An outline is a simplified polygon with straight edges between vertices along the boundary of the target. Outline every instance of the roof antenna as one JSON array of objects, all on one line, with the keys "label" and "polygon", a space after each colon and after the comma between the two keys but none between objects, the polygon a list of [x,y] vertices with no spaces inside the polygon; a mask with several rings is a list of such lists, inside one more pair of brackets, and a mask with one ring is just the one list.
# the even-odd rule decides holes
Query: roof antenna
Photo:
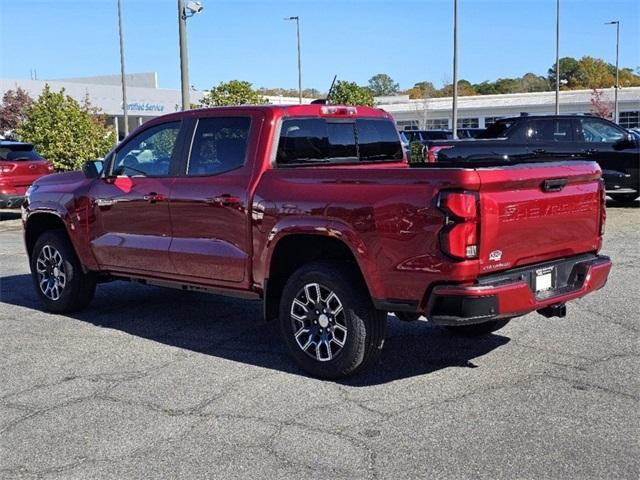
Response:
[{"label": "roof antenna", "polygon": [[328,93],[325,99],[317,99],[312,101],[311,104],[322,104],[326,105],[330,104],[330,100],[331,96],[337,77],[335,74]]}]

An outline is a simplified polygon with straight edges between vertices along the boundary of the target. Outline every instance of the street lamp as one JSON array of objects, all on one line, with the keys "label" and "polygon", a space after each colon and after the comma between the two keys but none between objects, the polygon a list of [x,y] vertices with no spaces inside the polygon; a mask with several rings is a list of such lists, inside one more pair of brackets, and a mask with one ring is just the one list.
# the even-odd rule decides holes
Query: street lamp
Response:
[{"label": "street lamp", "polygon": [[178,0],[179,41],[180,51],[181,88],[182,104],[182,111],[190,109],[189,81],[188,62],[188,55],[186,39],[186,20],[191,17],[202,11],[204,7],[201,2],[189,1],[185,8],[184,0]]},{"label": "street lamp", "polygon": [[619,122],[618,104],[619,76],[619,38],[620,20],[608,22],[604,24],[611,25],[616,24],[616,76],[614,96],[614,122],[617,123]]},{"label": "street lamp", "polygon": [[[118,15],[119,37],[120,46],[119,44],[120,52],[121,75],[123,110],[124,132],[124,137],[128,136],[129,131],[128,118],[128,106],[126,90],[125,68],[124,53],[124,45],[122,21],[122,11],[121,0],[117,0]],[[119,139],[116,137],[116,144]]]},{"label": "street lamp", "polygon": [[302,104],[302,83],[301,60],[300,35],[299,16],[293,16],[284,18],[285,21],[291,21],[295,20],[296,24],[297,38],[297,49],[298,71],[298,81],[299,99],[299,103]]},{"label": "street lamp", "polygon": [[454,0],[454,12],[453,43],[453,86],[452,109],[452,139],[458,139],[457,130],[457,119],[458,115],[457,108],[457,101],[458,91],[457,87],[458,53],[458,0]]},{"label": "street lamp", "polygon": [[559,103],[560,81],[559,49],[560,31],[560,0],[557,0],[556,3],[556,75],[555,88],[555,114],[559,116]]}]

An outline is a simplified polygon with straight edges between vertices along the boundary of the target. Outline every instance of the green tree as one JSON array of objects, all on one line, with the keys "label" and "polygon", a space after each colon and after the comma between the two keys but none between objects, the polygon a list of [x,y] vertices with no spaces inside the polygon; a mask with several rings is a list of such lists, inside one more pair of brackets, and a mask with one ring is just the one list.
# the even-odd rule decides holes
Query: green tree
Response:
[{"label": "green tree", "polygon": [[[478,95],[473,85],[468,81],[463,79],[458,81],[458,96],[469,96]],[[447,84],[438,92],[437,96],[447,97],[453,95],[453,84]]]},{"label": "green tree", "polygon": [[200,102],[200,106],[223,106],[244,105],[248,104],[252,105],[263,104],[267,103],[263,96],[254,90],[250,82],[237,80],[232,80],[228,82],[221,82],[217,87],[213,87],[204,98]]},{"label": "green tree", "polygon": [[371,91],[374,96],[382,96],[393,95],[399,92],[399,84],[394,82],[390,76],[386,74],[381,73],[375,75],[369,79],[368,83],[368,87]]},{"label": "green tree", "polygon": [[5,132],[14,132],[24,121],[26,117],[26,112],[33,102],[33,100],[25,90],[18,88],[15,90],[10,90],[6,91],[2,98],[0,105],[0,134],[5,134]]},{"label": "green tree", "polygon": [[[559,59],[560,71],[560,88],[572,89],[585,88],[580,77],[580,66],[578,60],[572,57],[564,57]],[[555,89],[556,77],[556,66],[555,62],[548,71],[548,78],[551,89]]]},{"label": "green tree", "polygon": [[64,88],[59,92],[53,92],[47,84],[38,98],[26,111],[26,118],[22,125],[18,128],[17,133],[20,139],[34,144],[39,152],[53,163],[58,170],[70,170],[79,169],[85,161],[103,157],[113,145],[115,140],[115,135],[112,129],[106,126],[104,117],[97,114],[97,109],[91,106],[87,98],[82,104],[65,94]]},{"label": "green tree", "polygon": [[343,81],[341,80],[336,82],[330,96],[329,101],[334,104],[351,105],[356,105],[373,106],[374,102],[371,92],[368,88],[359,86],[355,82]]},{"label": "green tree", "polygon": [[549,83],[547,79],[543,76],[539,76],[533,73],[526,73],[520,80],[519,92],[540,92],[549,90]]}]

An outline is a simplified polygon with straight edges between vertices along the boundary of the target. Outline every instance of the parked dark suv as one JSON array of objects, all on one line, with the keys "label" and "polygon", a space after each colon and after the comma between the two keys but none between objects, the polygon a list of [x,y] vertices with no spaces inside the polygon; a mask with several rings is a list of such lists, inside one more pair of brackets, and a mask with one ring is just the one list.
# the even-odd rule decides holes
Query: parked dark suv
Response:
[{"label": "parked dark suv", "polygon": [[639,169],[640,165],[640,141],[629,132],[610,121],[589,115],[562,115],[558,116],[526,116],[502,119],[491,125],[475,139],[431,141],[427,143],[427,157],[428,161],[447,162],[476,162],[501,160],[506,163],[529,161],[548,161],[574,159],[589,159],[597,161],[602,169],[608,195],[616,201],[630,202],[636,199],[640,193]]}]

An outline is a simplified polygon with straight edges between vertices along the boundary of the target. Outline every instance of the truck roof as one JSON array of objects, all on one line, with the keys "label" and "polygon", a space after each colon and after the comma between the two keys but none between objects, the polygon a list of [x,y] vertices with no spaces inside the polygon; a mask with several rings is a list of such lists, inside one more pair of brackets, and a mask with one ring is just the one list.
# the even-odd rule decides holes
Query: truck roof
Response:
[{"label": "truck roof", "polygon": [[391,115],[382,109],[364,106],[327,105],[317,104],[305,104],[301,105],[249,105],[214,107],[202,108],[185,111],[177,112],[157,117],[147,123],[152,124],[174,120],[178,120],[186,118],[195,118],[204,117],[212,113],[218,114],[222,112],[231,115],[238,115],[244,113],[259,111],[266,112],[269,116],[274,117],[306,116],[313,117],[351,118],[374,117],[392,119]]}]

